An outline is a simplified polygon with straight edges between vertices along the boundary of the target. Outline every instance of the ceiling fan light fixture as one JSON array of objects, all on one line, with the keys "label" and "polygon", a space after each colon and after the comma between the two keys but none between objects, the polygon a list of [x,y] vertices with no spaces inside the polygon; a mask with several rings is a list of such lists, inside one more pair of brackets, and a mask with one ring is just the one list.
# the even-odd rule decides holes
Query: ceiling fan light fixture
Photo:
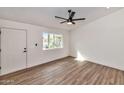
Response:
[{"label": "ceiling fan light fixture", "polygon": [[73,23],[71,22],[67,22],[68,25],[71,25]]}]

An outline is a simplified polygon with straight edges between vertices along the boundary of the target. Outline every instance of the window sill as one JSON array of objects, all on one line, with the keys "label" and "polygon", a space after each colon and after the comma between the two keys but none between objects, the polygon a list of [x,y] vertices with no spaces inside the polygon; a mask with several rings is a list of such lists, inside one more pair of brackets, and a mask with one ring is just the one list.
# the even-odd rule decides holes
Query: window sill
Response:
[{"label": "window sill", "polygon": [[53,50],[64,49],[62,48],[51,48],[47,49],[43,49],[43,51]]}]

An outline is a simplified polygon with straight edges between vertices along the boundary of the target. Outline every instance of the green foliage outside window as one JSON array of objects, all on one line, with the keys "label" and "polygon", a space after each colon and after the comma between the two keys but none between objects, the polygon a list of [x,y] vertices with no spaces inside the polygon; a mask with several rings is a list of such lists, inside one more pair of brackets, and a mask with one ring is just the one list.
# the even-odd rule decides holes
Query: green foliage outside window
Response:
[{"label": "green foliage outside window", "polygon": [[43,35],[43,48],[44,50],[58,48],[62,48],[63,46],[63,35],[59,34],[55,34],[49,33],[44,32]]}]

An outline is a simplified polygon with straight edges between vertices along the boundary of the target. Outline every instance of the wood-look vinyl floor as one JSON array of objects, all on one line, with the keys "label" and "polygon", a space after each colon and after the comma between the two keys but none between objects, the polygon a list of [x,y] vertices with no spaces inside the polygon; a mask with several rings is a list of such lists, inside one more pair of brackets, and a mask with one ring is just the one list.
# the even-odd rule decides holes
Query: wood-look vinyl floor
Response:
[{"label": "wood-look vinyl floor", "polygon": [[21,85],[57,85],[112,85],[117,84],[115,85],[120,85],[124,84],[124,72],[119,70],[108,67],[90,62],[87,61],[83,62],[76,61],[73,57],[69,57],[65,58],[48,63],[38,66],[25,70],[20,71],[13,73],[0,77],[0,84],[3,85],[9,84],[14,85],[18,84]]}]

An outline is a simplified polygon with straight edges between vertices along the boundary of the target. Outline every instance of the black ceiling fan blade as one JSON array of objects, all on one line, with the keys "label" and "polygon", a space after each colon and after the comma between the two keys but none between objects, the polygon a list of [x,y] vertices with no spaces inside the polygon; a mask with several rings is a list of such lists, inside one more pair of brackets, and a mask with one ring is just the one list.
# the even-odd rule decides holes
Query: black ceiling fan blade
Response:
[{"label": "black ceiling fan blade", "polygon": [[76,12],[71,12],[70,17],[68,17],[72,19],[74,17],[75,13]]},{"label": "black ceiling fan blade", "polygon": [[75,22],[72,22],[72,24],[75,24]]},{"label": "black ceiling fan blade", "polygon": [[55,18],[57,18],[67,20],[66,18],[62,18],[62,17],[55,16]]},{"label": "black ceiling fan blade", "polygon": [[72,21],[77,21],[82,20],[86,20],[86,18],[79,18],[77,19],[72,19]]},{"label": "black ceiling fan blade", "polygon": [[67,22],[68,21],[62,21],[64,22],[60,22],[60,24]]}]

